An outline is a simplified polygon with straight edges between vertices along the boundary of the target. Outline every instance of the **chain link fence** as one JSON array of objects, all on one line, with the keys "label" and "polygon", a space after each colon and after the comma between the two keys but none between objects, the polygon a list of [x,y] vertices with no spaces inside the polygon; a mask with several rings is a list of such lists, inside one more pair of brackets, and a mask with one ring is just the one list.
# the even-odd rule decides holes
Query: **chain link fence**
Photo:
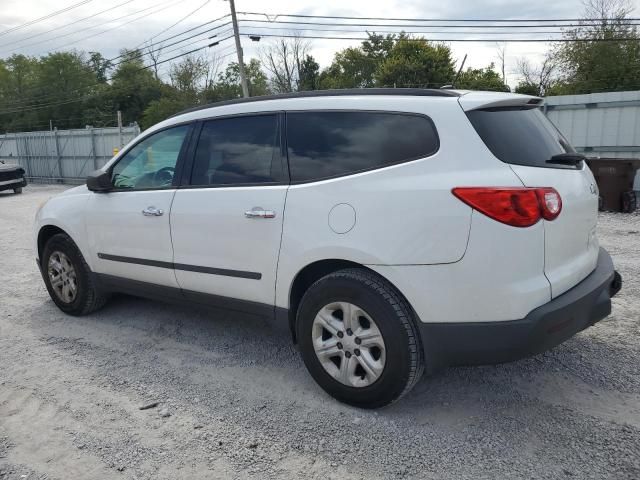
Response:
[{"label": "chain link fence", "polygon": [[20,164],[25,170],[27,179],[32,183],[61,183],[80,184],[84,182],[88,174],[104,165],[114,154],[114,149],[120,149],[140,133],[139,127],[135,125],[127,127],[115,127],[57,130],[11,133],[0,135],[0,160],[7,164]]}]

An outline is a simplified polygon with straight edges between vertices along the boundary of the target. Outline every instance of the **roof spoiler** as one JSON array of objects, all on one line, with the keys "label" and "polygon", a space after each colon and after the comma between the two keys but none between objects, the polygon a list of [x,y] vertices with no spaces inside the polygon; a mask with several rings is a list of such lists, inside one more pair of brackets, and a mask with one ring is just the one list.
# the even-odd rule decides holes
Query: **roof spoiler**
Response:
[{"label": "roof spoiler", "polygon": [[544,98],[526,95],[497,92],[470,92],[457,99],[464,111],[468,111],[482,109],[516,107],[540,107],[543,103]]}]

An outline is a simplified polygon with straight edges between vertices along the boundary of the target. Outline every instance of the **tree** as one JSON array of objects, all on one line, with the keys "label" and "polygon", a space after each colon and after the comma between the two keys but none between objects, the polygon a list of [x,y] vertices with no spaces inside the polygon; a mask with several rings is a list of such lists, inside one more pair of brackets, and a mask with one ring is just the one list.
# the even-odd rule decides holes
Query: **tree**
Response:
[{"label": "tree", "polygon": [[301,69],[310,47],[310,43],[298,36],[291,38],[283,38],[263,48],[260,54],[261,60],[264,67],[271,75],[270,81],[273,91],[277,93],[285,93],[298,91],[301,78]]},{"label": "tree", "polygon": [[517,62],[517,70],[521,78],[519,83],[515,90],[518,93],[524,93],[537,96],[545,96],[559,82],[558,73],[558,59],[554,52],[548,51],[545,55],[540,65],[534,66],[527,58],[520,58]]},{"label": "tree", "polygon": [[[235,61],[228,65],[224,71],[220,73],[216,82],[202,92],[202,98],[205,103],[214,102],[242,97],[242,90],[240,82],[239,66]],[[245,74],[246,72],[250,96],[254,96],[265,95],[269,93],[268,84],[268,80],[266,74],[262,71],[260,61],[256,59],[251,59],[249,63],[245,65]]]},{"label": "tree", "polygon": [[162,95],[162,84],[143,63],[141,52],[137,50],[124,50],[122,53],[123,59],[117,68],[113,76],[109,95],[115,110],[121,110],[124,124],[140,120],[144,111],[153,100],[158,100]]},{"label": "tree", "polygon": [[466,70],[461,72],[455,86],[457,88],[473,90],[498,91],[509,92],[510,88],[506,85],[504,83],[500,75],[495,69],[494,63],[491,63],[487,68],[474,69],[470,67]]},{"label": "tree", "polygon": [[588,25],[570,30],[565,34],[565,38],[572,41],[559,46],[554,53],[564,80],[560,89],[563,93],[578,94],[596,92],[634,90],[640,88],[640,38],[637,29],[629,19],[632,9],[628,0],[587,0],[584,4],[585,10],[583,23]]},{"label": "tree", "polygon": [[195,102],[197,97],[198,93],[203,87],[202,83],[207,75],[209,67],[206,57],[191,55],[187,55],[178,62],[171,65],[169,76],[172,84],[178,91]]},{"label": "tree", "polygon": [[381,64],[389,55],[395,43],[396,35],[390,35],[384,36],[370,33],[368,40],[364,41],[360,47],[351,47],[336,53],[332,64],[320,74],[318,81],[321,89],[361,88],[375,87],[376,81],[375,76]]},{"label": "tree", "polygon": [[159,99],[151,101],[145,110],[140,121],[142,127],[147,128],[181,111],[194,105],[186,98],[173,88],[165,85],[163,94]]},{"label": "tree", "polygon": [[298,90],[303,91],[315,90],[319,88],[320,70],[319,64],[315,60],[313,56],[307,55],[302,63],[300,67]]},{"label": "tree", "polygon": [[155,78],[159,80],[159,75],[158,66],[162,53],[163,48],[162,44],[156,48],[150,40],[148,44],[145,47],[146,54],[150,57],[149,58],[154,71]]},{"label": "tree", "polygon": [[377,86],[398,87],[439,87],[451,83],[455,76],[455,71],[450,48],[443,44],[433,44],[422,38],[411,38],[407,36],[401,35],[394,44],[388,55],[382,62],[376,72],[375,77]]},{"label": "tree", "polygon": [[109,71],[113,68],[113,63],[110,59],[105,59],[101,53],[97,52],[89,52],[90,57],[88,62],[90,66],[96,77],[97,81],[103,83],[107,81],[107,75]]}]

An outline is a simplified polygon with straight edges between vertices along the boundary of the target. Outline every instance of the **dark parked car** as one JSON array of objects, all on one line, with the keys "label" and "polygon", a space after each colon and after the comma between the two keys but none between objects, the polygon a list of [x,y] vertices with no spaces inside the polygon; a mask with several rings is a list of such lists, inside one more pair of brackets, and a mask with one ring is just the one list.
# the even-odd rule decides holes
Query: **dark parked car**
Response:
[{"label": "dark parked car", "polygon": [[25,172],[23,168],[17,165],[8,165],[3,162],[0,162],[0,191],[12,189],[16,194],[22,193],[22,188],[28,185],[24,176]]}]

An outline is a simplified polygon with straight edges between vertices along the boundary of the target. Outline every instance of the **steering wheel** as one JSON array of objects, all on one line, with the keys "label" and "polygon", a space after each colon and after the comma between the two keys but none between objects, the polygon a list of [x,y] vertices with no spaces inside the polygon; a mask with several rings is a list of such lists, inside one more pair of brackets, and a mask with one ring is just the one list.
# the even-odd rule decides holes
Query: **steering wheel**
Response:
[{"label": "steering wheel", "polygon": [[171,184],[172,182],[175,171],[175,167],[164,167],[154,173],[153,179],[155,186],[166,186]]}]

